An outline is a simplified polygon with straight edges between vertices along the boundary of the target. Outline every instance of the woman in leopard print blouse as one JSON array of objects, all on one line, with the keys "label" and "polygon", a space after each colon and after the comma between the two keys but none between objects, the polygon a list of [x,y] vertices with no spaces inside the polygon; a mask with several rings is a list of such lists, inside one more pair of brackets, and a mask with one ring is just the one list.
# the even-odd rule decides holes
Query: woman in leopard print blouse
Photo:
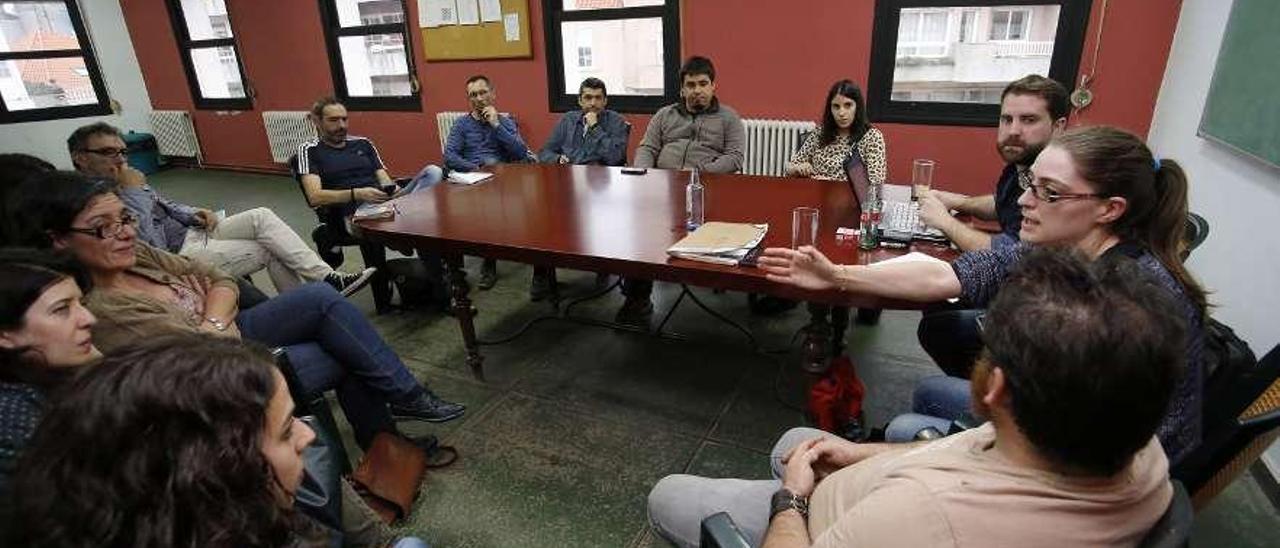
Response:
[{"label": "woman in leopard print blouse", "polygon": [[873,184],[883,183],[886,179],[885,144],[882,133],[870,125],[867,117],[863,95],[859,87],[846,78],[835,83],[827,94],[821,130],[809,133],[787,167],[787,175],[829,180],[848,180],[844,165],[855,144]]}]

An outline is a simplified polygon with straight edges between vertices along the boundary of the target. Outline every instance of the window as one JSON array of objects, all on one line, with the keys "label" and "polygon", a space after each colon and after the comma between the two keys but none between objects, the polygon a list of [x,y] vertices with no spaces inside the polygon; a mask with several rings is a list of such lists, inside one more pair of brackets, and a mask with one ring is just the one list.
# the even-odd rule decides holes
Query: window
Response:
[{"label": "window", "polygon": [[678,93],[677,70],[679,63],[679,0],[543,0],[550,107],[552,111],[563,112],[578,108],[577,99],[580,84],[585,78],[594,77],[606,82],[610,108],[622,112],[653,112],[676,99]]},{"label": "window", "polygon": [[419,89],[413,58],[410,29],[406,21],[404,0],[320,0],[336,95],[350,110],[420,110]]},{"label": "window", "polygon": [[880,0],[877,4],[872,43],[871,69],[868,85],[868,113],[874,122],[997,126],[1001,91],[1009,82],[1030,74],[1043,74],[1070,87],[1074,83],[1092,1],[1081,0]]},{"label": "window", "polygon": [[1028,9],[992,9],[991,16],[990,40],[995,41],[1027,40],[1027,32],[1032,11]]},{"label": "window", "polygon": [[0,1],[0,78],[0,123],[24,122],[109,114],[111,110],[106,90],[75,0],[47,0],[43,1]]},{"label": "window", "polygon": [[239,57],[225,0],[169,0],[169,6],[181,56],[187,76],[195,106],[202,109],[229,109],[246,110],[252,108],[252,99],[246,85],[245,73]]}]

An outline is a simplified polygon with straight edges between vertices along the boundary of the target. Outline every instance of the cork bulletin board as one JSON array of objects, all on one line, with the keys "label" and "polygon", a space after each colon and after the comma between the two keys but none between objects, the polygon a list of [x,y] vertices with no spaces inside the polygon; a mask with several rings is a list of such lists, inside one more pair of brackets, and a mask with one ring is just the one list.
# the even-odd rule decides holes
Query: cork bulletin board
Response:
[{"label": "cork bulletin board", "polygon": [[446,24],[439,26],[421,28],[426,61],[439,61],[516,58],[531,58],[533,54],[530,32],[530,14],[528,0],[500,0],[500,17],[498,21],[481,21],[477,24]]}]

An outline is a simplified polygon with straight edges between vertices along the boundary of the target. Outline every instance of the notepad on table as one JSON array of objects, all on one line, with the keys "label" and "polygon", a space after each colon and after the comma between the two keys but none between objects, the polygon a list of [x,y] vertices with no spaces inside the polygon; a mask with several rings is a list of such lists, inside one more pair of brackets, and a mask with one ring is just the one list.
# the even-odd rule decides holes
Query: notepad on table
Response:
[{"label": "notepad on table", "polygon": [[362,203],[352,215],[352,220],[356,221],[367,220],[382,220],[394,218],[395,214],[395,206],[389,202],[381,203]]},{"label": "notepad on table", "polygon": [[450,183],[472,185],[493,177],[493,173],[481,172],[460,172],[454,171],[449,174],[447,178]]},{"label": "notepad on table", "polygon": [[738,265],[762,242],[768,230],[768,224],[731,223],[723,222],[707,222],[667,249],[669,256],[680,258],[723,265]]}]

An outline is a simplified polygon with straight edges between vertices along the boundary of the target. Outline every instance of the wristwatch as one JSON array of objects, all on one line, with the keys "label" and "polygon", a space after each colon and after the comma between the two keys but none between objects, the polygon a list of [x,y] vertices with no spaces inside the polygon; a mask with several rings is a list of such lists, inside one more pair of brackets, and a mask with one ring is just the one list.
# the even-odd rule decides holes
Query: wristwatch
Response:
[{"label": "wristwatch", "polygon": [[218,332],[226,331],[228,325],[221,320],[215,317],[209,317],[205,320],[212,325]]},{"label": "wristwatch", "polygon": [[781,488],[772,495],[770,520],[779,513],[786,510],[793,509],[800,513],[802,517],[808,518],[809,508],[809,502],[808,497],[799,496],[785,488]]}]

